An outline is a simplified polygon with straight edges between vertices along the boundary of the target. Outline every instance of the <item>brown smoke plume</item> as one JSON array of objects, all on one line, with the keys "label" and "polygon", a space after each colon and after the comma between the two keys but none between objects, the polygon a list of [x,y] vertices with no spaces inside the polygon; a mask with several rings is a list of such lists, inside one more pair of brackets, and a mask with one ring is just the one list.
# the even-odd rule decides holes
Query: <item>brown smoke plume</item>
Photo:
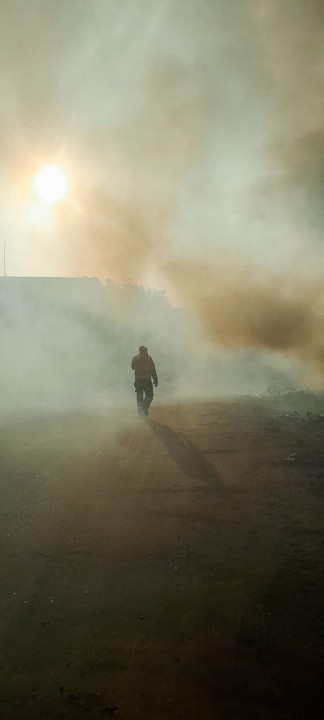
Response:
[{"label": "brown smoke plume", "polygon": [[324,372],[324,291],[320,284],[306,284],[296,278],[288,277],[283,274],[272,275],[224,253],[213,259],[212,264],[196,261],[177,261],[168,263],[168,274],[178,291],[180,300],[196,314],[209,339],[214,342],[229,348],[251,347],[290,354],[315,365]]}]

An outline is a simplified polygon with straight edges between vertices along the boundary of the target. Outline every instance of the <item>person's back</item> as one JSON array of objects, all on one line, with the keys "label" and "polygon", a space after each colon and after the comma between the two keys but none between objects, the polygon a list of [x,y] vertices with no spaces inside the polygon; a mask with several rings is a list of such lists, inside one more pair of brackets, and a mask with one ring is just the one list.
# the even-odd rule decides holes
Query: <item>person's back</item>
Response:
[{"label": "person's back", "polygon": [[[143,414],[148,415],[148,410],[153,398],[154,393],[153,392],[152,377],[155,386],[157,387],[158,381],[155,365],[145,346],[140,346],[139,350],[139,354],[132,358],[131,366],[135,374],[135,388],[137,395],[137,405],[139,414]],[[143,393],[145,393],[145,397],[143,401]]]},{"label": "person's back", "polygon": [[148,353],[141,352],[132,358],[132,368],[135,373],[135,378],[151,378],[156,376],[155,365],[152,358]]}]

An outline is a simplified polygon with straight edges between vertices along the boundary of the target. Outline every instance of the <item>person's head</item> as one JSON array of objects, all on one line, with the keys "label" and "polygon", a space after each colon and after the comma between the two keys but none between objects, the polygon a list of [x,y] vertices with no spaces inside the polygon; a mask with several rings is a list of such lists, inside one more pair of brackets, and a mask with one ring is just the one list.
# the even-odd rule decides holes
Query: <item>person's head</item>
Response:
[{"label": "person's head", "polygon": [[148,351],[146,347],[142,345],[139,348],[139,353],[142,354],[147,354]]}]

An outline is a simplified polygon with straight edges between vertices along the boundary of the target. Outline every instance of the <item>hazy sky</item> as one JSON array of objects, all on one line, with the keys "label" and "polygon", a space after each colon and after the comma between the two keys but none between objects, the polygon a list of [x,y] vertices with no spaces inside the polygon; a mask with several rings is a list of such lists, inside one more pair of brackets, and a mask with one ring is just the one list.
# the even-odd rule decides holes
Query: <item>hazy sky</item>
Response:
[{"label": "hazy sky", "polygon": [[[1,227],[7,248],[7,270],[9,274],[95,275],[123,282],[133,280],[168,288],[170,295],[200,317],[210,337],[231,347],[250,345],[284,350],[323,363],[324,351],[322,330],[323,298],[321,287],[323,265],[324,93],[324,4],[319,0],[127,0],[0,0]],[[32,223],[27,211],[30,181],[36,169],[49,162],[60,162],[72,182],[70,194],[48,227]]]}]

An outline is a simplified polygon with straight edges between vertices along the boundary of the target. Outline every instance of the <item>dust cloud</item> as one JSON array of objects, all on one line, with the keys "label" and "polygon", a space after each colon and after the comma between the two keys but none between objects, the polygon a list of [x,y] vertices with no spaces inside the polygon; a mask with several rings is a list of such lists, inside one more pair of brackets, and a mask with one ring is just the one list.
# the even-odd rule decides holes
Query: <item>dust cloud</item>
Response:
[{"label": "dust cloud", "polygon": [[[324,15],[321,1],[251,0],[245,4],[237,0],[189,0],[171,3],[166,0],[115,3],[95,0],[90,4],[76,0],[66,3],[2,0],[0,89],[5,100],[1,108],[2,193],[1,208],[7,241],[8,272],[13,275],[86,276],[116,282],[120,306],[130,306],[120,287],[128,284],[165,291],[172,303],[147,323],[145,310],[140,318],[127,311],[140,343],[146,331],[159,353],[167,346],[170,356],[178,358],[177,388],[219,386],[250,388],[254,376],[256,391],[272,375],[309,378],[324,370],[322,259],[324,148],[323,54]],[[70,198],[54,210],[52,224],[47,228],[26,223],[22,210],[33,168],[53,160],[66,168],[71,180]],[[127,323],[119,326],[126,333]]]}]

